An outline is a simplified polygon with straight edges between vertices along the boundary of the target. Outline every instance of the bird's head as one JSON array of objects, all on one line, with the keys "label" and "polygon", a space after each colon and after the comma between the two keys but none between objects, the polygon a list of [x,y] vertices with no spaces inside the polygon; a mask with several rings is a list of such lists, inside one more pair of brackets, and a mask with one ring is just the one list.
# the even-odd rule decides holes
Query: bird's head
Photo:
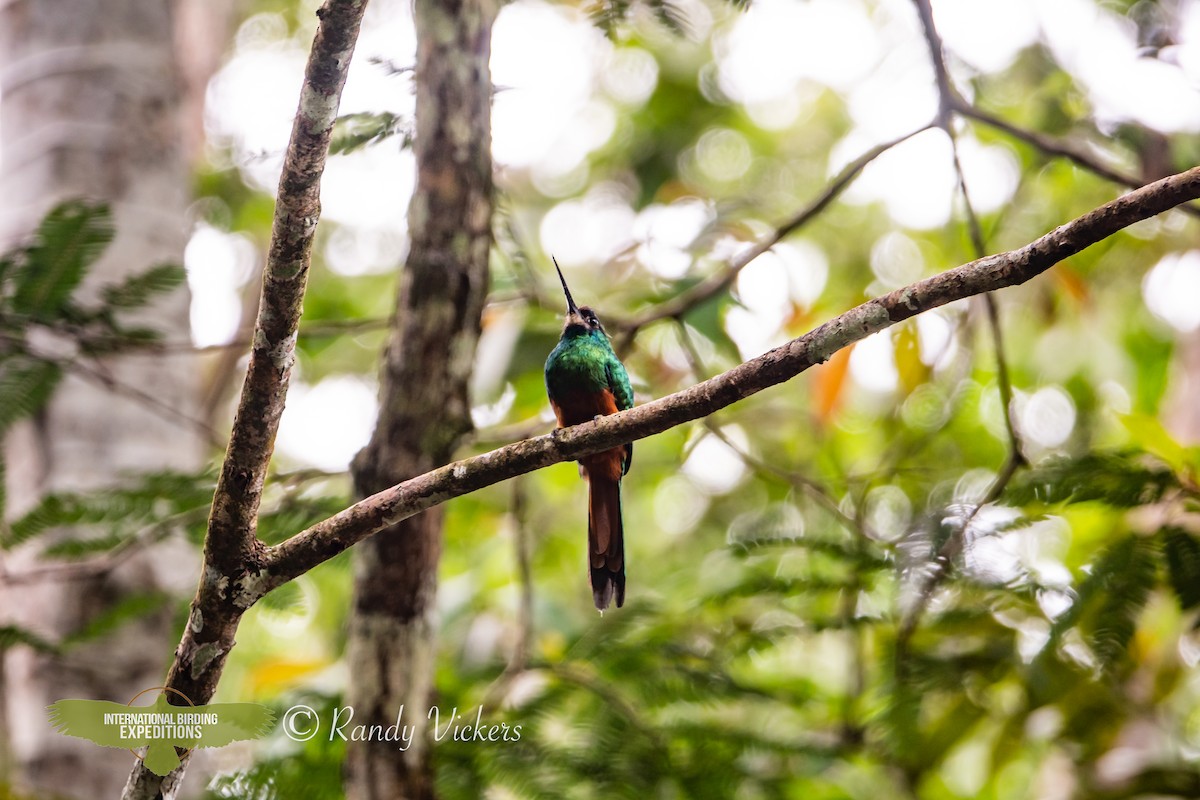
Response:
[{"label": "bird's head", "polygon": [[606,335],[603,327],[593,309],[588,306],[577,307],[556,259],[552,258],[563,288],[567,303],[567,309],[562,336],[575,336],[586,335],[596,332]]}]

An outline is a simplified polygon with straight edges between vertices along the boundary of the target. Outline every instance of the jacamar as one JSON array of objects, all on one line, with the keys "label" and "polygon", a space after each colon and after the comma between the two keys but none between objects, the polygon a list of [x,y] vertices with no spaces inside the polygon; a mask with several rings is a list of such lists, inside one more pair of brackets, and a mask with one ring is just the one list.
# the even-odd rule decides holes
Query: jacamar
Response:
[{"label": "jacamar", "polygon": [[[567,312],[561,338],[545,363],[545,379],[548,395],[560,427],[568,427],[631,408],[634,396],[627,372],[612,348],[608,336],[594,311],[589,306],[577,307],[556,260],[555,265],[567,301]],[[623,527],[620,492],[622,477],[628,472],[632,457],[632,444],[627,444],[579,459],[580,473],[589,483],[588,545],[590,582],[596,608],[603,612],[615,598],[617,608],[623,605],[625,590]]]}]

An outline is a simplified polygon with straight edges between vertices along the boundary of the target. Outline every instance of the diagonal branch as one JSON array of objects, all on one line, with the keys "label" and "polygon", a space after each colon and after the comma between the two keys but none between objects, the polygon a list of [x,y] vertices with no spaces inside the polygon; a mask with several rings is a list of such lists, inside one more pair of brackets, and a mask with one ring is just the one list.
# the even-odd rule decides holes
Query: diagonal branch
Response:
[{"label": "diagonal branch", "polygon": [[205,549],[205,564],[227,574],[252,553],[257,512],[295,356],[295,347],[313,240],[320,213],[319,190],[332,131],[366,0],[328,0],[317,13],[322,20],[307,65],[298,108],[281,175],[268,257],[263,274],[262,291],[248,367],[228,448],[216,489]]},{"label": "diagonal branch", "polygon": [[706,416],[773,385],[781,384],[850,344],[918,314],[961,299],[1026,282],[1061,261],[1131,225],[1200,196],[1200,166],[1126,194],[1066,224],[1020,248],[976,260],[859,305],[801,337],[704,382],[642,406],[446,465],[373,495],[268,550],[263,571],[249,576],[248,602],[302,574],[390,524],[458,496],[540,468],[615,447]]}]

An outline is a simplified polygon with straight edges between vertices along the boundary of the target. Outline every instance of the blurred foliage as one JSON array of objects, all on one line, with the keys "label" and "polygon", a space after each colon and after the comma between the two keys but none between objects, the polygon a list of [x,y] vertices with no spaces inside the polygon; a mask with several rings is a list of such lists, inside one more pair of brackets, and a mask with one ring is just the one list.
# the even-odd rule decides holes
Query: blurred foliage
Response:
[{"label": "blurred foliage", "polygon": [[[446,505],[436,706],[521,733],[515,742],[434,742],[438,788],[444,798],[968,798],[1200,796],[1194,764],[1200,743],[1200,594],[1199,451],[1179,433],[1196,398],[1183,395],[1188,341],[1143,305],[1143,279],[1161,258],[1195,248],[1195,221],[1173,213],[1116,235],[1030,283],[998,294],[1021,463],[1010,481],[996,482],[1013,453],[1001,404],[996,354],[981,303],[956,303],[859,345],[795,380],[696,423],[641,441],[624,489],[630,584],[626,608],[595,616],[583,564],[585,488],[567,463],[457,499]],[[651,237],[612,245],[612,257],[567,265],[576,297],[593,305],[610,329],[724,269],[729,257],[814,200],[841,165],[867,148],[847,145],[853,126],[849,99],[813,82],[801,84],[802,112],[769,127],[723,92],[713,66],[739,3],[707,4],[708,36],[690,30],[695,3],[621,2],[584,5],[611,39],[611,54],[652,61],[655,85],[635,101],[597,83],[593,101],[614,112],[612,135],[589,152],[570,180],[546,181],[532,167],[500,170],[492,287],[474,396],[480,432],[463,454],[551,427],[540,369],[559,332],[559,296],[537,233],[564,207],[599,213],[615,202],[634,216],[699,208],[704,218],[679,271],[651,270]],[[881,202],[836,201],[783,243],[820,256],[829,266],[819,282],[803,269],[774,285],[787,307],[772,342],[797,336],[868,297],[973,258],[962,215],[941,228],[902,227]],[[311,706],[326,723],[343,703],[345,626],[354,575],[344,555],[272,594],[247,613],[219,691],[222,699]],[[71,304],[71,279],[111,235],[69,212],[47,222],[55,240],[76,243],[56,256],[34,246],[0,262],[1,428],[35,412],[56,385],[62,368],[21,351],[29,325],[64,325],[87,348],[113,341],[123,304],[140,300],[163,276],[103,293],[103,308]],[[54,525],[76,524],[91,535],[43,546],[46,559],[84,563],[139,537],[201,536],[213,476],[155,475],[99,497],[53,496],[9,525],[2,543],[35,546]],[[1156,138],[1134,126],[1101,125],[1085,89],[1042,43],[993,73],[954,63],[976,106],[1132,171]],[[321,224],[302,324],[347,327],[300,338],[299,381],[375,373],[395,290],[390,270],[337,271],[327,254],[344,229]],[[716,298],[635,332],[626,357],[640,402],[685,388],[750,356],[736,327],[754,307],[754,270],[785,270],[763,258]],[[1120,192],[1102,178],[993,128],[962,120],[958,136],[1001,151],[1019,176],[1011,201],[980,219],[990,250],[1019,246]],[[277,731],[209,785],[210,798],[339,798],[344,744],[325,729],[302,744]],[[258,531],[273,544],[347,503],[346,477],[299,470],[272,478]],[[266,242],[273,205],[234,166],[217,158],[197,176],[198,207],[212,225]],[[337,159],[410,143],[405,120],[389,112],[349,115],[339,123]],[[1105,14],[1129,14],[1148,43],[1165,3],[1105,3]],[[301,40],[311,24],[290,0],[257,0],[255,11],[281,13]],[[1195,138],[1168,137],[1169,161],[1182,170],[1200,155]],[[16,630],[0,630],[0,646],[60,647]],[[705,148],[742,159],[736,175],[706,166]],[[521,584],[523,551],[533,582]]]},{"label": "blurred foliage", "polygon": [[[436,706],[463,726],[503,726],[517,741],[434,741],[438,791],[445,798],[968,798],[1197,796],[1193,765],[1200,742],[1200,525],[1196,524],[1199,450],[1173,436],[1181,409],[1177,334],[1141,303],[1143,277],[1163,256],[1195,247],[1195,223],[1174,215],[1117,235],[999,298],[1020,460],[1012,479],[996,483],[1012,453],[1001,404],[995,351],[981,303],[957,303],[881,335],[869,360],[864,342],[796,380],[697,423],[640,442],[624,491],[629,560],[629,603],[598,618],[590,607],[582,558],[586,493],[573,465],[559,465],[447,504]],[[637,101],[597,83],[593,101],[614,111],[613,132],[561,183],[509,165],[500,172],[492,287],[476,384],[477,450],[550,427],[540,369],[559,332],[559,298],[541,246],[554,213],[576,206],[584,216],[626,206],[639,220],[691,208],[705,220],[682,250],[687,268],[656,273],[654,233],[611,244],[610,256],[567,266],[575,295],[595,306],[610,330],[725,268],[728,257],[810,204],[845,162],[867,149],[844,144],[854,125],[848,98],[815,83],[801,84],[803,110],[789,123],[764,126],[715,79],[723,34],[739,17],[739,3],[604,2],[579,6],[608,37],[611,58],[653,63],[654,85]],[[249,612],[221,692],[316,709],[326,724],[310,742],[294,743],[277,730],[246,768],[214,780],[209,797],[339,797],[343,742],[327,730],[348,680],[341,659],[352,572],[341,558],[301,580],[299,590]],[[973,258],[964,218],[932,230],[899,226],[882,203],[836,201],[784,242],[829,264],[818,280],[804,265],[774,284],[788,306],[772,342],[796,336],[866,298]],[[964,68],[973,102],[1009,122],[1131,167],[1154,138],[1097,124],[1087,91],[1038,43],[996,73]],[[763,290],[739,279],[712,300],[636,331],[625,357],[641,402],[677,391],[753,356],[736,330],[738,315],[756,314]],[[1011,201],[979,219],[990,250],[1019,246],[1120,192],[1102,178],[984,124],[961,123],[958,136],[1005,154],[1019,177]],[[371,319],[388,314],[381,276],[336,274],[318,250],[308,307],[323,320]],[[304,342],[300,365],[307,377],[370,370],[383,336]],[[343,119],[340,152],[389,141],[399,117],[387,112]],[[1168,147],[1178,169],[1195,162],[1195,143],[1175,136]],[[236,187],[216,194],[235,220],[244,199]],[[742,159],[736,175],[722,172],[720,159]],[[521,583],[523,551],[533,583]],[[1157,18],[1137,3],[1127,13]]]},{"label": "blurred foliage", "polygon": [[[120,282],[98,287],[80,288],[90,267],[101,257],[114,234],[110,209],[103,204],[72,200],[64,202],[48,212],[28,242],[0,256],[0,436],[21,420],[32,417],[46,404],[65,374],[85,363],[111,355],[152,349],[162,341],[158,331],[136,324],[137,314],[159,295],[177,289],[186,277],[181,266],[164,264],[131,274]],[[0,526],[0,543],[11,544],[24,538],[26,525]],[[0,480],[0,520],[6,520],[4,482]],[[3,453],[0,453],[0,479],[4,475]]]},{"label": "blurred foliage", "polygon": [[[0,437],[19,421],[37,416],[66,376],[81,366],[116,354],[153,351],[162,341],[159,332],[130,322],[160,295],[177,289],[185,278],[182,267],[168,264],[154,266],[108,285],[85,287],[85,278],[115,236],[110,211],[104,204],[73,200],[65,202],[49,211],[27,243],[0,257]],[[211,476],[200,476],[205,485],[199,496],[192,492],[198,477],[163,474],[136,478],[130,486],[92,495],[48,495],[18,517],[7,512],[4,488],[4,453],[0,451],[0,554],[70,525],[79,532],[71,537],[55,536],[37,551],[51,575],[58,568],[67,576],[75,572],[71,562],[112,555],[142,544],[141,540],[160,537],[171,525],[183,525],[191,512],[204,513],[211,493]],[[61,655],[77,644],[108,635],[117,628],[144,615],[159,611],[171,598],[161,593],[124,596],[99,613],[85,617],[82,627],[59,641],[49,641],[33,632],[12,625],[0,628],[0,651],[20,645]]]},{"label": "blurred foliage", "polygon": [[336,121],[330,146],[330,154],[347,154],[366,146],[380,143],[397,136],[401,137],[401,148],[411,148],[413,135],[411,121],[391,112],[368,113],[363,112],[339,116]]},{"label": "blurred foliage", "polygon": [[[160,294],[177,288],[185,279],[181,266],[161,265],[131,275],[121,282],[101,287],[97,297],[83,298],[87,293],[78,291],[89,267],[101,256],[115,233],[107,206],[70,200],[49,211],[28,243],[0,256],[0,435],[20,420],[34,415],[46,402],[74,361],[153,347],[159,340],[157,332],[126,321]],[[4,509],[4,495],[0,483],[0,518]],[[0,476],[4,473],[0,453]]]}]

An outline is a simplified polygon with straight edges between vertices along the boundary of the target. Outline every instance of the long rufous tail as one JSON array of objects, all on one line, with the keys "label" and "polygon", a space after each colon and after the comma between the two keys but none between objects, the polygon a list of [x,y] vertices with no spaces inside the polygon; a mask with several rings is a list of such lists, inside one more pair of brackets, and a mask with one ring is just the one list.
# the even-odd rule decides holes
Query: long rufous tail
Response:
[{"label": "long rufous tail", "polygon": [[620,481],[593,474],[589,476],[589,521],[588,532],[590,581],[596,608],[601,611],[605,610],[615,598],[617,608],[623,605],[625,593],[625,582],[623,528],[620,492]]}]

